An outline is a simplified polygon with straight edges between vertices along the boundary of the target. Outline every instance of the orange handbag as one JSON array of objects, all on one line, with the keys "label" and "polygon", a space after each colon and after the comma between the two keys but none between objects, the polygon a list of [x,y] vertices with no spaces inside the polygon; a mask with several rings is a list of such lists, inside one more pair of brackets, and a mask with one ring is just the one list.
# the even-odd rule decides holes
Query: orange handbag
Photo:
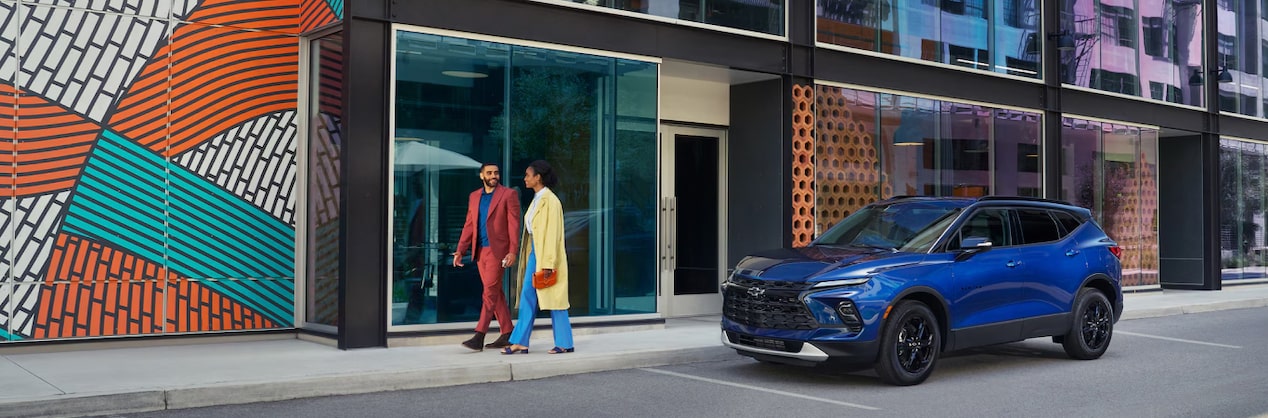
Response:
[{"label": "orange handbag", "polygon": [[543,289],[548,288],[556,284],[557,278],[553,270],[549,272],[542,270],[543,271],[538,271],[533,274],[533,287],[537,289]]}]

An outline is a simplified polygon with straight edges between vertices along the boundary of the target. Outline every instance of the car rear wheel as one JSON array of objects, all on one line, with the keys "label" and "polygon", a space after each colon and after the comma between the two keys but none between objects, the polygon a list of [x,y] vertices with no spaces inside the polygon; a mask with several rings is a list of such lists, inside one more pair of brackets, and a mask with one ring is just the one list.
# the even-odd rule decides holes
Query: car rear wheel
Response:
[{"label": "car rear wheel", "polygon": [[1083,288],[1076,299],[1073,314],[1073,323],[1070,330],[1061,340],[1064,350],[1071,358],[1085,360],[1098,359],[1107,349],[1111,341],[1114,322],[1112,306],[1104,294],[1093,288]]},{"label": "car rear wheel", "polygon": [[881,380],[887,383],[900,386],[916,385],[924,381],[933,370],[941,348],[941,332],[936,318],[930,309],[922,303],[915,301],[903,301],[894,307],[882,330],[881,351],[875,368]]}]

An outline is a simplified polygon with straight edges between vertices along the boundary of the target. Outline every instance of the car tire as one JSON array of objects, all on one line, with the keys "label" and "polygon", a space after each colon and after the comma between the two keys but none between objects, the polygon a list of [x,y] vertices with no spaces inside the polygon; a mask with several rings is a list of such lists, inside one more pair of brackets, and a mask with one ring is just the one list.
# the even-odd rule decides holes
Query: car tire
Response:
[{"label": "car tire", "polygon": [[881,380],[892,385],[903,386],[916,385],[926,380],[933,370],[941,350],[941,331],[936,316],[925,304],[915,301],[902,301],[893,308],[881,332],[880,351],[875,369]]},{"label": "car tire", "polygon": [[1067,355],[1074,359],[1089,360],[1101,357],[1107,349],[1111,341],[1114,322],[1112,305],[1102,292],[1091,288],[1082,288],[1076,299],[1072,316],[1072,324],[1069,331],[1062,339],[1062,345]]}]

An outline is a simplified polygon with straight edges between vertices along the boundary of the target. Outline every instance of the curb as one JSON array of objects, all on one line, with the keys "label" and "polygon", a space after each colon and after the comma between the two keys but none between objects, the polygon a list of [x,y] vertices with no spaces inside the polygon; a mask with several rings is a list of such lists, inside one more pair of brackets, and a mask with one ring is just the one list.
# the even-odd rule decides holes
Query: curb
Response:
[{"label": "curb", "polygon": [[122,393],[87,395],[67,395],[7,403],[0,403],[0,416],[11,417],[74,417],[95,414],[152,412],[165,409],[164,391],[157,390]]},{"label": "curb", "polygon": [[1140,319],[1187,314],[1220,311],[1226,310],[1268,307],[1268,298],[1259,298],[1257,299],[1248,299],[1197,304],[1175,307],[1144,309],[1129,311],[1125,311],[1119,319],[1123,320]]},{"label": "curb", "polygon": [[165,410],[279,401],[315,397],[359,394],[535,379],[567,375],[712,361],[730,353],[731,349],[719,345],[712,346],[617,353],[588,356],[570,355],[558,359],[509,362],[485,365],[344,374],[278,381],[223,384],[163,390],[150,390],[109,394],[70,394],[13,402],[0,402],[0,417],[70,417],[148,412]]}]

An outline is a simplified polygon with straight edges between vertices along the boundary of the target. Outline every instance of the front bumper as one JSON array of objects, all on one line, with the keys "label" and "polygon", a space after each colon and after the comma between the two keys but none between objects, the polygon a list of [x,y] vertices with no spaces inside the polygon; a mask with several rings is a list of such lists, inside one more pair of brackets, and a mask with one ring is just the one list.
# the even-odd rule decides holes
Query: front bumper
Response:
[{"label": "front bumper", "polygon": [[722,344],[736,350],[739,354],[762,359],[801,365],[812,365],[828,363],[851,364],[870,364],[875,362],[878,352],[878,343],[874,341],[859,341],[837,342],[787,340],[757,336],[734,331],[723,330],[721,336]]}]

